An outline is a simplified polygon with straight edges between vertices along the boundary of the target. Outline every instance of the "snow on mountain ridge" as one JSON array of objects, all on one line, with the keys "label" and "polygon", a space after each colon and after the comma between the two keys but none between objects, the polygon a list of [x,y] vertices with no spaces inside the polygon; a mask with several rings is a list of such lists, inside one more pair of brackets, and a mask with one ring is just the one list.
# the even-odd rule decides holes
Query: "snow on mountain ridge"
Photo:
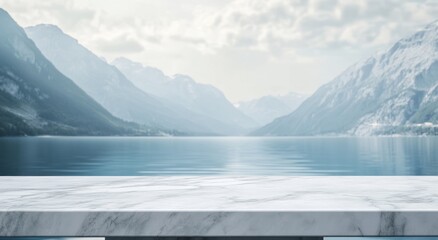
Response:
[{"label": "snow on mountain ridge", "polygon": [[438,80],[438,22],[434,22],[415,33],[402,39],[391,46],[388,50],[379,52],[371,57],[355,64],[347,69],[332,81],[322,86],[292,114],[277,120],[259,130],[255,134],[304,135],[348,133],[358,135],[365,135],[378,134],[393,131],[397,128],[423,122],[435,121],[438,115],[434,107],[437,103],[433,101]]},{"label": "snow on mountain ridge", "polygon": [[[375,94],[373,88],[369,88],[370,85],[381,83],[381,76],[384,76],[387,80],[391,81],[390,86],[393,91],[398,92],[400,88],[413,87],[417,89],[428,89],[430,86],[422,84],[418,77],[418,72],[424,71],[430,68],[432,64],[437,64],[436,61],[438,59],[437,42],[438,23],[434,23],[429,25],[419,32],[413,35],[403,39],[396,43],[386,52],[381,52],[372,57],[365,60],[354,65],[338,77],[331,83],[327,84],[334,90],[344,85],[351,87],[361,87],[363,95],[355,96],[356,101],[362,97]],[[369,86],[361,86],[362,81],[368,81]],[[403,81],[395,81],[399,79],[403,79]],[[405,70],[410,68],[410,72]],[[325,103],[325,99],[320,103]]]}]

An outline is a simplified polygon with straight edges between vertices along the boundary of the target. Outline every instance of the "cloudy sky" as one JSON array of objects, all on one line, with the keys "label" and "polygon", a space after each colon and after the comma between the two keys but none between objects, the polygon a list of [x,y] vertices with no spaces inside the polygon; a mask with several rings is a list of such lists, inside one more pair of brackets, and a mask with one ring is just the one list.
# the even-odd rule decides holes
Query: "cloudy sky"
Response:
[{"label": "cloudy sky", "polygon": [[230,100],[234,102],[253,98],[269,94],[283,94],[290,91],[306,93],[312,93],[322,84],[329,81],[350,65],[386,47],[393,42],[438,18],[438,1],[404,0],[197,0],[47,0],[42,1],[20,0],[0,0],[0,6],[9,12],[21,26],[29,26],[41,23],[49,23],[57,25],[92,51],[109,60],[122,56],[135,60],[147,65],[159,68],[169,75],[180,73],[190,75],[198,82],[209,83],[221,89]]}]

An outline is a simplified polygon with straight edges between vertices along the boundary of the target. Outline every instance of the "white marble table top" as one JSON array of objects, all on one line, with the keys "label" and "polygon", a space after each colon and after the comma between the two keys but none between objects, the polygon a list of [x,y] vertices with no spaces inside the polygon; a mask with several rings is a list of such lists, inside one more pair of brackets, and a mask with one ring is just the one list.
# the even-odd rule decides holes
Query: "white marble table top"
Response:
[{"label": "white marble table top", "polygon": [[246,177],[0,177],[0,236],[431,236],[438,235],[438,177],[341,177],[337,176],[311,177],[271,177],[250,176]]}]

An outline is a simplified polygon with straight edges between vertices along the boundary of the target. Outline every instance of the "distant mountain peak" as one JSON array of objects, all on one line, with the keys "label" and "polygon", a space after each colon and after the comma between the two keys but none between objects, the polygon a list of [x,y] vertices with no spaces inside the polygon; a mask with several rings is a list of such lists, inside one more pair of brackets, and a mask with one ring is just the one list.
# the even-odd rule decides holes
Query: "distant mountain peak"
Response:
[{"label": "distant mountain peak", "polygon": [[195,84],[195,82],[190,76],[183,74],[174,74],[173,77],[174,81],[175,80],[181,81],[187,83]]},{"label": "distant mountain peak", "polygon": [[131,60],[127,58],[123,57],[118,57],[110,63],[118,68],[129,69],[129,71],[137,71],[135,72],[148,71],[149,73],[153,73],[154,76],[155,74],[155,78],[162,78],[165,76],[163,72],[159,69],[154,67],[146,66],[139,62]]},{"label": "distant mountain peak", "polygon": [[50,30],[51,31],[60,33],[65,34],[57,25],[52,24],[48,24],[42,23],[44,24],[38,24],[33,26],[27,27],[30,28],[38,28],[42,29],[43,28],[47,30]]},{"label": "distant mountain peak", "polygon": [[142,63],[133,61],[124,57],[118,57],[112,61],[112,65],[117,65],[124,64],[122,65],[133,67],[140,68],[144,67]]},{"label": "distant mountain peak", "polygon": [[295,110],[309,95],[292,92],[282,95],[268,95],[258,98],[247,101],[242,101],[235,104],[236,107],[244,113],[252,118],[262,125],[266,124],[277,118],[288,114]]},{"label": "distant mountain peak", "polygon": [[63,31],[56,25],[52,24],[38,24],[38,25],[26,27],[25,29],[26,33],[31,34],[40,34],[42,38],[43,37],[54,39],[54,38],[59,41],[61,40],[65,42],[69,42],[72,44],[78,44],[78,40],[74,38],[67,34]]}]

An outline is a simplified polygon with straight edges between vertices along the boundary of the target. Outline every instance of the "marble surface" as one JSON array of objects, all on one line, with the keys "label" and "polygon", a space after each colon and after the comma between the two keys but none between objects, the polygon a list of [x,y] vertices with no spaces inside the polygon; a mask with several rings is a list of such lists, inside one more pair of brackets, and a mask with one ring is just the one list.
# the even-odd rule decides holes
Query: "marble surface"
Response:
[{"label": "marble surface", "polygon": [[253,176],[251,177],[0,177],[0,236],[262,236],[438,236],[438,177],[341,177],[337,176],[311,177],[269,177]]}]

